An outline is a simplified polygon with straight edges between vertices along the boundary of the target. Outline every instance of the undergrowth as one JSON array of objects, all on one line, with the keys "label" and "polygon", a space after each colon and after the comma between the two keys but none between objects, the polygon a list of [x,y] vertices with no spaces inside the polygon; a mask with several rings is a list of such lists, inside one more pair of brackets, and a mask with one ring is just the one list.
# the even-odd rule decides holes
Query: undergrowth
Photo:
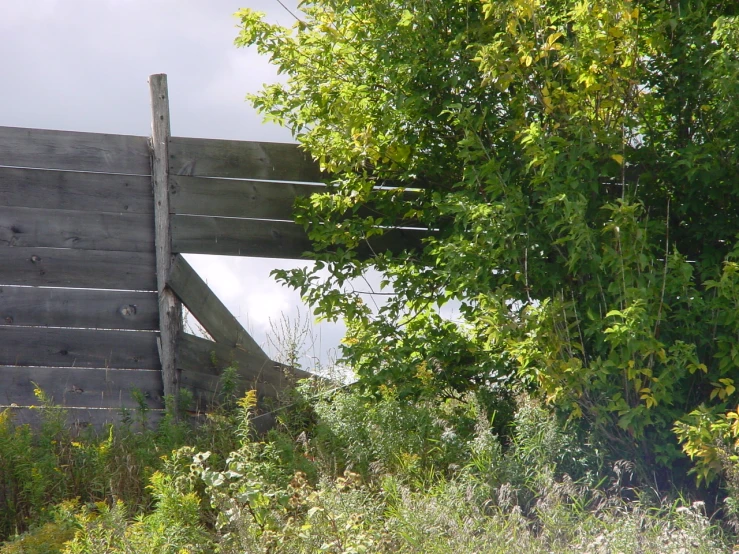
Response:
[{"label": "undergrowth", "polygon": [[278,411],[278,428],[256,438],[251,423],[256,402],[255,393],[224,400],[224,407],[192,430],[168,417],[156,430],[148,430],[140,414],[129,414],[122,425],[99,434],[88,431],[76,434],[65,426],[62,411],[47,405],[38,431],[14,424],[9,411],[0,414],[0,528],[7,542],[0,546],[0,554],[21,553],[293,553],[472,553],[715,553],[731,551],[734,533],[696,497],[634,486],[632,462],[607,460],[586,433],[563,425],[544,407],[525,395],[513,400],[509,416],[478,394],[454,398],[400,399],[388,390],[379,399],[348,388],[326,390],[304,382],[291,394],[290,405]]}]

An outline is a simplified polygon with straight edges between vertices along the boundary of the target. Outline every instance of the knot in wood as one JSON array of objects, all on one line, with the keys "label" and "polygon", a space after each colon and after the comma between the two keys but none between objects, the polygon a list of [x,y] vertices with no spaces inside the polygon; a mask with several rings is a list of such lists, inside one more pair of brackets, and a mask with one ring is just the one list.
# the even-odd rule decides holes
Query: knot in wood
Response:
[{"label": "knot in wood", "polygon": [[131,317],[137,314],[137,306],[132,304],[128,304],[130,305],[125,305],[121,307],[119,311],[121,315],[125,318]]}]

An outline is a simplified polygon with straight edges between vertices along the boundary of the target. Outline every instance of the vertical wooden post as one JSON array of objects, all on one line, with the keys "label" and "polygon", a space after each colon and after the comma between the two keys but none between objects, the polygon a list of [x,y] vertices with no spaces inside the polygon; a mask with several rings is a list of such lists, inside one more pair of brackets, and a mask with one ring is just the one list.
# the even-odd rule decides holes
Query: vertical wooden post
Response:
[{"label": "vertical wooden post", "polygon": [[179,379],[176,363],[176,344],[177,338],[182,329],[182,308],[179,300],[174,293],[166,284],[173,260],[172,250],[169,199],[169,167],[168,144],[171,132],[168,96],[167,78],[166,74],[156,74],[149,77],[152,113],[152,134],[151,138],[152,170],[152,182],[155,206],[155,236],[160,329],[159,350],[165,395],[171,403],[170,407],[177,418]]}]

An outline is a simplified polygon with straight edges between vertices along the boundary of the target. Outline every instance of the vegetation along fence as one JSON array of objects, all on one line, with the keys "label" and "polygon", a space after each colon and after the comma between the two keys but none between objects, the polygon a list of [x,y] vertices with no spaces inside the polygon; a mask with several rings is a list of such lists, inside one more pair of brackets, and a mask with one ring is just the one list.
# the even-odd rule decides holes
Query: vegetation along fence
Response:
[{"label": "vegetation along fence", "polygon": [[[181,253],[297,258],[312,248],[303,231],[291,220],[294,198],[316,191],[321,178],[317,165],[294,145],[170,137],[166,75],[151,76],[152,137],[143,137],[0,127],[0,406],[11,407],[19,420],[33,420],[36,386],[66,409],[75,425],[86,426],[118,421],[125,408],[135,409],[144,401],[153,415],[161,415],[165,395],[175,399],[180,388],[191,390],[197,410],[206,410],[216,396],[223,367],[236,363],[240,388],[255,387],[262,397],[276,395],[291,377],[309,374],[274,363],[185,261]],[[182,329],[181,303],[185,305],[213,340],[190,335]]]}]

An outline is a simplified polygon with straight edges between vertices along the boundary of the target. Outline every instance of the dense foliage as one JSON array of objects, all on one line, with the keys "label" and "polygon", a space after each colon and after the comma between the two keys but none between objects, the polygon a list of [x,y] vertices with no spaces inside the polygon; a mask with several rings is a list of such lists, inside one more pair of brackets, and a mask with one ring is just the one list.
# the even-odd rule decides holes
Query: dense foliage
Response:
[{"label": "dense foliage", "polygon": [[[447,553],[675,553],[717,554],[728,551],[733,535],[712,521],[704,504],[677,497],[659,499],[631,487],[629,463],[606,468],[571,429],[565,429],[540,403],[520,396],[509,445],[504,446],[490,427],[491,414],[470,394],[461,399],[408,401],[389,394],[377,399],[353,390],[314,391],[315,384],[304,384],[291,398],[292,406],[278,412],[281,424],[266,437],[254,438],[251,421],[256,393],[232,399],[183,438],[180,425],[166,418],[156,432],[128,427],[109,429],[99,436],[91,432],[73,440],[57,427],[56,442],[83,454],[102,453],[103,463],[81,455],[57,459],[56,475],[42,472],[49,459],[57,458],[59,447],[45,439],[60,414],[58,408],[45,408],[40,415],[47,429],[39,433],[13,423],[8,411],[0,412],[0,435],[31,437],[25,459],[8,441],[0,441],[0,463],[12,458],[25,467],[39,458],[41,471],[4,474],[3,488],[20,492],[15,498],[31,509],[18,530],[32,529],[4,543],[7,527],[0,533],[0,554],[174,554],[263,552],[272,554]],[[148,441],[149,453],[167,451],[152,466],[140,446]],[[67,477],[82,472],[93,485],[71,484]],[[0,513],[12,504],[0,497]],[[115,451],[116,463],[110,463],[106,450]],[[186,439],[174,450],[173,436]],[[140,496],[145,484],[148,498]]]},{"label": "dense foliage", "polygon": [[[680,436],[706,480],[721,466],[711,423],[736,402],[735,379],[739,365],[739,266],[738,253],[739,23],[737,3],[696,0],[403,0],[319,0],[305,3],[292,29],[270,24],[252,10],[238,12],[243,26],[237,44],[255,46],[270,58],[286,78],[251,98],[266,117],[287,126],[330,175],[328,192],[299,203],[297,217],[315,242],[315,269],[277,272],[278,277],[301,291],[322,318],[344,317],[349,329],[342,352],[364,384],[376,391],[389,386],[401,395],[485,387],[527,387],[600,433],[619,454],[651,464],[671,464],[681,455],[672,427],[681,419]],[[373,240],[413,227],[430,231],[419,248],[372,252]],[[383,273],[381,300],[376,307],[354,283],[371,268]],[[721,440],[733,457],[739,428],[722,426]],[[458,307],[458,321],[442,318],[438,308],[448,303]]]}]

